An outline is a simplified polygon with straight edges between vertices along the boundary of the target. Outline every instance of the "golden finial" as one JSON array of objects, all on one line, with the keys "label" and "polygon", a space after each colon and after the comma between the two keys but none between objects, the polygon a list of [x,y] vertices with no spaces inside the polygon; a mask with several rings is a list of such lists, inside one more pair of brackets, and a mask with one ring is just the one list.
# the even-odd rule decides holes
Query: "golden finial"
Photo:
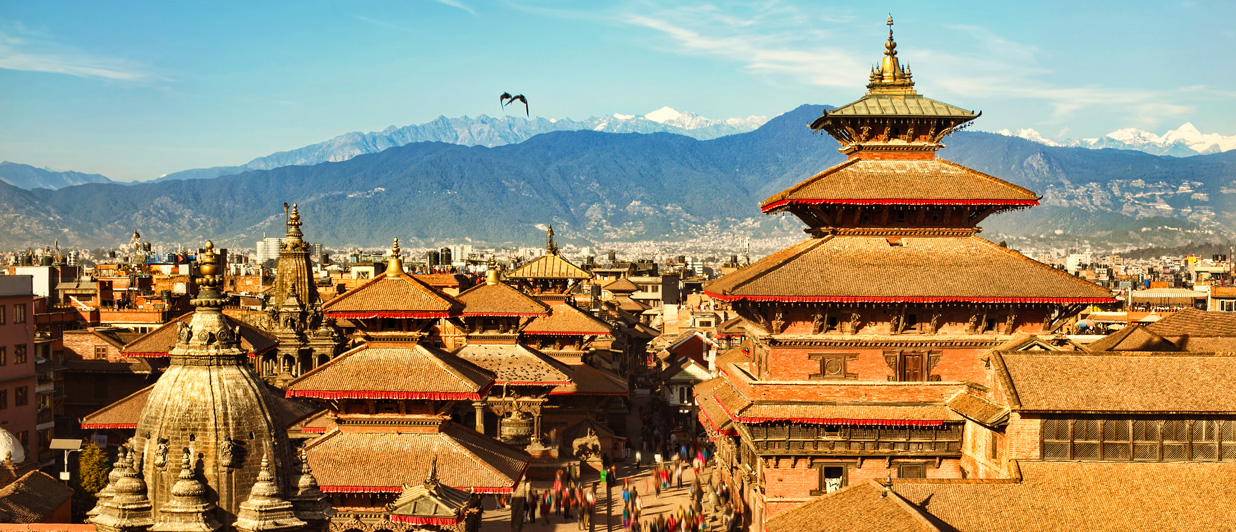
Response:
[{"label": "golden finial", "polygon": [[889,28],[889,35],[885,47],[884,56],[878,68],[873,69],[868,86],[869,93],[898,94],[915,94],[912,81],[908,69],[903,69],[897,58],[897,44],[894,39],[893,30],[893,19],[890,13],[886,23]]},{"label": "golden finial", "polygon": [[499,274],[496,261],[491,255],[487,265],[486,278],[486,285],[495,285],[499,283]]},{"label": "golden finial", "polygon": [[206,243],[199,261],[199,272],[202,277],[197,280],[197,285],[205,287],[213,287],[218,285],[217,275],[219,271],[214,246],[212,241],[208,240]]},{"label": "golden finial", "polygon": [[298,212],[298,204],[293,203],[291,207],[291,211],[289,216],[289,220],[287,225],[292,226],[298,226],[302,225],[300,221],[300,216]]},{"label": "golden finial", "polygon": [[554,233],[552,224],[548,226],[547,235],[547,252],[552,255],[556,255],[558,251],[557,245],[554,241]]},{"label": "golden finial", "polygon": [[398,237],[393,239],[393,245],[390,251],[390,256],[388,263],[386,274],[389,276],[398,276],[404,273],[403,272]]}]

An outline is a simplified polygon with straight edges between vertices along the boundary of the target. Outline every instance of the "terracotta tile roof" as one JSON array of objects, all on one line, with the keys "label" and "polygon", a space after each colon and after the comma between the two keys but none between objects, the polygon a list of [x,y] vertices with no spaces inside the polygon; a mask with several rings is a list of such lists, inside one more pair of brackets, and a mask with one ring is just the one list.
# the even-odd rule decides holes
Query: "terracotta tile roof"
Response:
[{"label": "terracotta tile roof", "polygon": [[741,336],[746,335],[746,331],[743,318],[736,316],[721,323],[718,329],[720,336]]},{"label": "terracotta tile roof", "polygon": [[968,419],[987,426],[995,426],[1006,422],[1011,410],[1006,406],[995,403],[966,391],[961,391],[948,400],[947,406],[955,412]]},{"label": "terracotta tile roof", "polygon": [[[1168,532],[1231,529],[1233,512],[1230,502],[1236,479],[1236,468],[1229,463],[1019,462],[1022,481],[905,479],[893,481],[893,491],[952,530],[963,532],[1002,532],[1014,530],[1025,532],[1074,531],[1117,532],[1148,530]],[[857,532],[886,530],[897,522],[855,512],[841,511],[834,514],[836,521]]]},{"label": "terracotta tile roof", "polygon": [[603,288],[611,292],[634,292],[640,289],[632,282],[628,279],[624,277],[614,281],[604,286]]},{"label": "terracotta tile roof", "polygon": [[901,238],[901,245],[891,246],[885,237],[827,236],[803,241],[718,280],[706,288],[709,296],[726,301],[741,300],[867,302],[936,302],[957,301],[976,302],[1109,303],[1114,301],[1107,289],[1072,276],[978,237],[943,237]]},{"label": "terracotta tile roof", "polygon": [[1008,402],[1015,411],[1077,412],[1236,413],[1236,357],[1194,353],[1070,352],[1025,351],[1021,352],[992,352],[998,377],[1004,380]]},{"label": "terracotta tile roof", "polygon": [[86,430],[123,429],[135,429],[142,410],[145,406],[150,392],[154,388],[153,384],[133,393],[99,410],[87,415],[81,419],[81,429]]},{"label": "terracotta tile roof", "polygon": [[614,302],[617,303],[618,308],[626,312],[635,313],[641,313],[651,308],[626,296],[615,297]]},{"label": "terracotta tile roof", "polygon": [[612,329],[609,324],[567,303],[554,301],[550,305],[550,315],[536,318],[524,329],[523,334],[540,335],[577,335],[608,336],[612,335]]},{"label": "terracotta tile roof", "polygon": [[436,455],[439,478],[443,484],[461,489],[472,489],[482,493],[509,493],[522,476],[532,458],[526,452],[499,442],[454,423],[446,422],[439,432],[346,432],[335,429],[305,445],[307,458],[323,492],[331,493],[400,492],[403,486],[421,483],[427,478],[432,460]]},{"label": "terracotta tile roof", "polygon": [[461,316],[517,316],[521,317],[540,316],[547,316],[550,308],[545,304],[504,283],[498,283],[493,285],[482,283],[459,294],[456,299],[464,305]]},{"label": "terracotta tile roof", "polygon": [[749,348],[746,342],[729,350],[718,356],[715,362],[716,366],[720,368],[728,364],[745,364],[751,362]]},{"label": "terracotta tile roof", "polygon": [[936,527],[920,510],[895,493],[887,493],[879,482],[873,479],[852,485],[777,514],[766,520],[764,526],[764,532],[842,532],[863,531],[900,532],[940,532],[941,528]]},{"label": "terracotta tile roof", "polygon": [[1017,205],[1028,206],[1037,205],[1039,197],[1030,191],[997,178],[942,159],[921,160],[911,161],[850,159],[765,200],[760,206],[765,213],[793,203],[866,204],[948,204]]},{"label": "terracotta tile roof", "polygon": [[583,270],[556,254],[547,254],[524,265],[509,273],[504,275],[505,278],[516,279],[568,279],[583,280],[592,278],[591,274]]},{"label": "terracotta tile roof", "polygon": [[416,278],[433,287],[438,288],[457,288],[464,287],[470,284],[470,280],[467,276],[460,274],[414,274]]},{"label": "terracotta tile roof", "polygon": [[27,473],[13,482],[0,489],[0,523],[39,523],[52,516],[53,513],[72,497],[73,489],[45,473],[35,470]]},{"label": "terracotta tile roof", "polygon": [[437,318],[457,315],[464,305],[449,296],[440,292],[423,281],[406,274],[384,274],[324,304],[323,309],[329,318],[368,318],[379,317],[402,318]]},{"label": "terracotta tile roof", "polygon": [[[124,346],[123,355],[128,356],[153,357],[167,357],[168,353],[176,344],[179,327],[177,322],[190,323],[194,313],[188,312],[140,337]],[[277,340],[245,322],[224,315],[222,320],[232,328],[239,326],[241,331],[241,348],[245,350],[251,358],[277,347]]]},{"label": "terracotta tile roof", "polygon": [[693,393],[700,408],[701,421],[707,426],[719,434],[735,436],[739,434],[734,428],[733,422],[721,407],[713,395],[720,386],[728,385],[723,378],[715,378],[693,386]]},{"label": "terracotta tile roof", "polygon": [[1133,290],[1130,295],[1132,302],[1137,303],[1144,303],[1174,305],[1193,305],[1196,301],[1206,299],[1207,293],[1183,288],[1153,288],[1146,290]]},{"label": "terracotta tile roof", "polygon": [[1219,337],[1236,338],[1236,313],[1222,312],[1209,312],[1192,308],[1188,308],[1175,313],[1147,326],[1147,330],[1167,338],[1184,337]]},{"label": "terracotta tile roof", "polygon": [[[905,404],[900,402],[875,400],[866,402],[827,402],[752,400],[740,392],[724,377],[718,377],[724,382],[714,389],[712,397],[731,420],[743,423],[759,423],[781,421],[804,423],[837,425],[939,426],[945,421],[957,421],[962,419],[944,404]],[[878,389],[863,392],[878,394]]]},{"label": "terracotta tile roof", "polygon": [[494,382],[493,374],[458,358],[423,344],[370,342],[347,352],[290,382],[287,391],[288,397],[384,399],[478,400]]},{"label": "terracotta tile roof", "polygon": [[613,396],[627,396],[629,392],[627,380],[618,375],[611,372],[586,365],[570,365],[572,372],[571,384],[555,387],[549,394],[554,395],[590,395]]},{"label": "terracotta tile roof", "polygon": [[[150,393],[155,385],[150,385],[86,416],[81,419],[81,429],[86,430],[117,429],[135,429],[142,411],[145,407]],[[269,407],[277,422],[289,427],[319,408],[302,400],[286,398],[275,388],[267,386],[272,401]]]},{"label": "terracotta tile roof", "polygon": [[1179,351],[1178,347],[1158,334],[1154,333],[1141,325],[1135,324],[1126,327],[1092,343],[1085,348],[1094,352],[1110,351]]},{"label": "terracotta tile roof", "polygon": [[572,371],[568,365],[559,362],[540,352],[519,344],[467,344],[455,353],[459,358],[495,374],[495,384],[556,386],[570,384]]}]

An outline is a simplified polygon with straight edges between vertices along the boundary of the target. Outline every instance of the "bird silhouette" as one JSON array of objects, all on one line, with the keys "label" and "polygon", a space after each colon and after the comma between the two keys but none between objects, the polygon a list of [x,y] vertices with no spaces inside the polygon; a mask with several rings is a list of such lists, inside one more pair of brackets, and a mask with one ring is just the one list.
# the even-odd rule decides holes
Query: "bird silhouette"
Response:
[{"label": "bird silhouette", "polygon": [[513,95],[505,91],[500,97],[500,104],[504,110],[506,104],[512,103],[516,101],[522,102],[525,106],[526,116],[530,116],[527,99],[523,94]]}]

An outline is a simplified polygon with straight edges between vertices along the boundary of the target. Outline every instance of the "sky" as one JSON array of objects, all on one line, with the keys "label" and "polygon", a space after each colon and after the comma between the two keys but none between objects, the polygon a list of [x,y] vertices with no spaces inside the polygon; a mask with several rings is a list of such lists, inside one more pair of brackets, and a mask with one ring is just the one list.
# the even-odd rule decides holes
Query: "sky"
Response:
[{"label": "sky", "polygon": [[123,181],[151,179],[178,170],[244,163],[256,157],[313,144],[352,131],[374,131],[447,117],[505,114],[496,97],[504,91],[526,94],[533,116],[580,119],[617,113],[643,115],[665,105],[711,118],[776,116],[805,103],[843,105],[863,95],[870,67],[880,61],[891,12],[900,60],[911,67],[919,94],[983,113],[973,130],[1033,128],[1049,138],[1094,137],[1129,126],[1161,134],[1189,121],[1204,133],[1236,135],[1235,2],[1171,1],[913,2],[761,1],[713,2],[493,0],[128,2],[0,0],[0,160],[104,175]]}]

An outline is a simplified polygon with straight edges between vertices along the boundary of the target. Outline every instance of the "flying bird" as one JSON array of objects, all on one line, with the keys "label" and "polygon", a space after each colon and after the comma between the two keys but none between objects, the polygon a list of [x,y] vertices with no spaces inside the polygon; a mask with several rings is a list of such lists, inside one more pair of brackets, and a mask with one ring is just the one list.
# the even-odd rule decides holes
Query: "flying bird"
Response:
[{"label": "flying bird", "polygon": [[526,116],[530,116],[527,99],[523,94],[515,95],[511,95],[510,93],[504,92],[500,97],[500,103],[504,109],[506,104],[514,103],[516,101],[522,102],[525,106]]}]

